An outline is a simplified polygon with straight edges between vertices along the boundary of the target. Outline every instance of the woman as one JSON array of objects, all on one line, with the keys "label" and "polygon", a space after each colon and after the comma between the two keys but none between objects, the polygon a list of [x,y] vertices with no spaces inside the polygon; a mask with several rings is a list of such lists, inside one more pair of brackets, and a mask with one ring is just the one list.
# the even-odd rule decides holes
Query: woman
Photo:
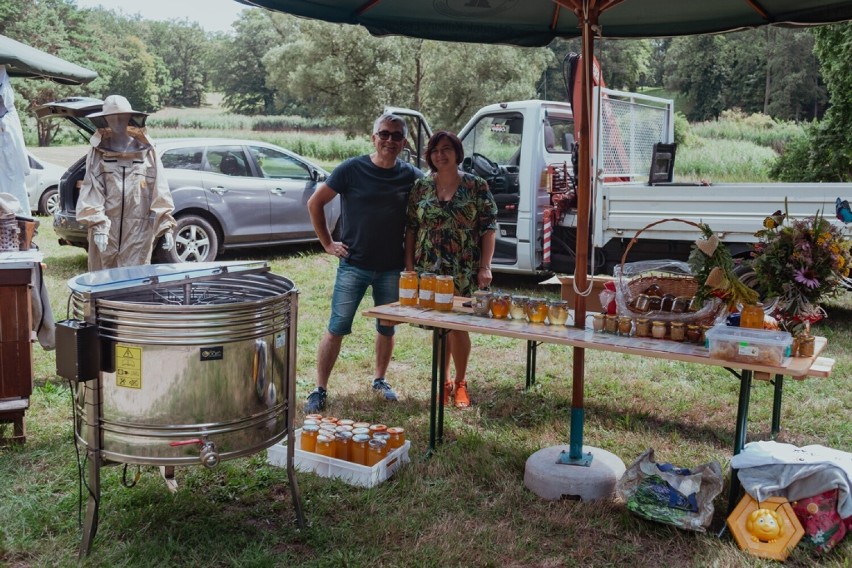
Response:
[{"label": "woman", "polygon": [[[431,172],[416,182],[409,196],[405,245],[406,269],[454,276],[455,294],[470,297],[476,289],[488,288],[492,280],[491,261],[494,252],[497,206],[487,184],[483,179],[458,170],[465,154],[461,142],[455,134],[445,131],[437,131],[428,141],[426,159]],[[450,358],[455,364],[455,381],[446,382],[444,404],[448,404],[450,396],[454,396],[456,408],[470,407],[470,400],[467,390],[466,373],[471,347],[469,333],[461,331],[451,331],[447,337],[448,355],[444,362],[446,377],[450,376]]]}]

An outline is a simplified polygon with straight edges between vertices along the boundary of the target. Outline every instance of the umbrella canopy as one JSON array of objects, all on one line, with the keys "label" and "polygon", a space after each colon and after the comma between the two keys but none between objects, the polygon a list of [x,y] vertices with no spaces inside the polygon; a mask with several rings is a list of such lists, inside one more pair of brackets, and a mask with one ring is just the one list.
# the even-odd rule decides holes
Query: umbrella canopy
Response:
[{"label": "umbrella canopy", "polygon": [[[582,39],[581,105],[572,111],[581,117],[579,143],[575,283],[580,290],[587,287],[589,221],[591,210],[590,196],[593,184],[591,166],[591,101],[595,37],[628,38],[663,37],[724,32],[770,25],[819,25],[852,19],[852,0],[387,0],[236,0],[242,3],[331,22],[363,25],[374,35],[403,35],[425,39],[479,43],[499,43],[523,46],[544,46],[557,37]],[[589,465],[592,456],[582,456],[584,411],[584,348],[574,347],[570,449],[561,463]],[[575,326],[584,327],[586,311],[584,296],[577,294],[575,300]]]},{"label": "umbrella canopy", "polygon": [[364,25],[373,35],[402,35],[426,39],[480,43],[500,43],[524,46],[544,46],[556,37],[579,37],[582,32],[575,12],[582,12],[584,5],[600,14],[597,23],[601,36],[618,38],[664,37],[730,31],[772,24],[815,25],[852,19],[852,2],[844,0],[554,0],[238,0],[245,4],[259,6],[300,16],[333,22]]},{"label": "umbrella canopy", "polygon": [[0,65],[6,65],[7,73],[12,77],[21,77],[49,79],[62,84],[77,85],[89,82],[97,77],[96,72],[67,61],[55,56],[19,42],[0,34]]}]

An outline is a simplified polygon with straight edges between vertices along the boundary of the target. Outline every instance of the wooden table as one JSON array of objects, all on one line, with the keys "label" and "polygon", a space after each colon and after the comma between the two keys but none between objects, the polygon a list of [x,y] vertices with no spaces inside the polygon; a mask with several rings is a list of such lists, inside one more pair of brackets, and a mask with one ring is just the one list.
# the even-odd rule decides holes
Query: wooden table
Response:
[{"label": "wooden table", "polygon": [[[540,342],[570,346],[576,348],[618,352],[634,355],[721,367],[726,369],[740,380],[740,386],[733,451],[734,456],[745,446],[751,385],[756,372],[761,377],[774,377],[774,394],[772,428],[773,435],[780,427],[780,411],[784,375],[801,380],[807,377],[827,377],[832,371],[834,360],[819,356],[826,346],[826,338],[816,337],[814,357],[787,358],[781,366],[740,363],[711,357],[704,346],[650,338],[622,337],[569,326],[551,326],[507,319],[500,320],[472,315],[471,310],[462,305],[468,299],[456,297],[452,312],[442,312],[415,307],[403,307],[397,303],[374,307],[365,311],[363,315],[387,321],[389,325],[407,323],[431,329],[433,333],[432,376],[430,415],[430,433],[428,453],[432,453],[443,438],[443,398],[446,379],[444,365],[440,364],[446,352],[446,337],[449,331],[456,330],[513,338],[527,341],[527,387],[535,381],[535,348]],[[739,482],[732,472],[729,505],[734,504],[739,491]]]}]

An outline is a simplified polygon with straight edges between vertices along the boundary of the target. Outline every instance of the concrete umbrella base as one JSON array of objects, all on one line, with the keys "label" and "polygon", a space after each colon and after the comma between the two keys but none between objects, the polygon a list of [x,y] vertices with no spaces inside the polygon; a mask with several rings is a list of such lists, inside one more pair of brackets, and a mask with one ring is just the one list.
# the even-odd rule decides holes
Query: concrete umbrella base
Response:
[{"label": "concrete umbrella base", "polygon": [[616,484],[626,470],[625,464],[618,456],[601,449],[583,445],[582,454],[591,453],[593,458],[590,466],[569,465],[557,463],[563,451],[569,452],[569,445],[561,445],[541,449],[530,456],[526,462],[524,480],[525,486],[543,499],[558,500],[563,498],[587,501],[613,498]]}]

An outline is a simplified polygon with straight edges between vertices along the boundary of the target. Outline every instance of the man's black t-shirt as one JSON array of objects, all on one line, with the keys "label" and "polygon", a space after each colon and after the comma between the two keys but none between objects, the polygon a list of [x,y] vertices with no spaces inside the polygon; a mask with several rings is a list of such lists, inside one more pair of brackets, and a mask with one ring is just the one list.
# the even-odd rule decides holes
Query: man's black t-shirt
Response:
[{"label": "man's black t-shirt", "polygon": [[325,183],[341,196],[342,212],[342,228],[341,241],[348,246],[348,262],[362,269],[381,271],[402,269],[404,265],[404,238],[408,194],[415,181],[423,175],[419,169],[398,159],[392,168],[381,168],[372,163],[369,155],[347,159],[334,170]]}]

